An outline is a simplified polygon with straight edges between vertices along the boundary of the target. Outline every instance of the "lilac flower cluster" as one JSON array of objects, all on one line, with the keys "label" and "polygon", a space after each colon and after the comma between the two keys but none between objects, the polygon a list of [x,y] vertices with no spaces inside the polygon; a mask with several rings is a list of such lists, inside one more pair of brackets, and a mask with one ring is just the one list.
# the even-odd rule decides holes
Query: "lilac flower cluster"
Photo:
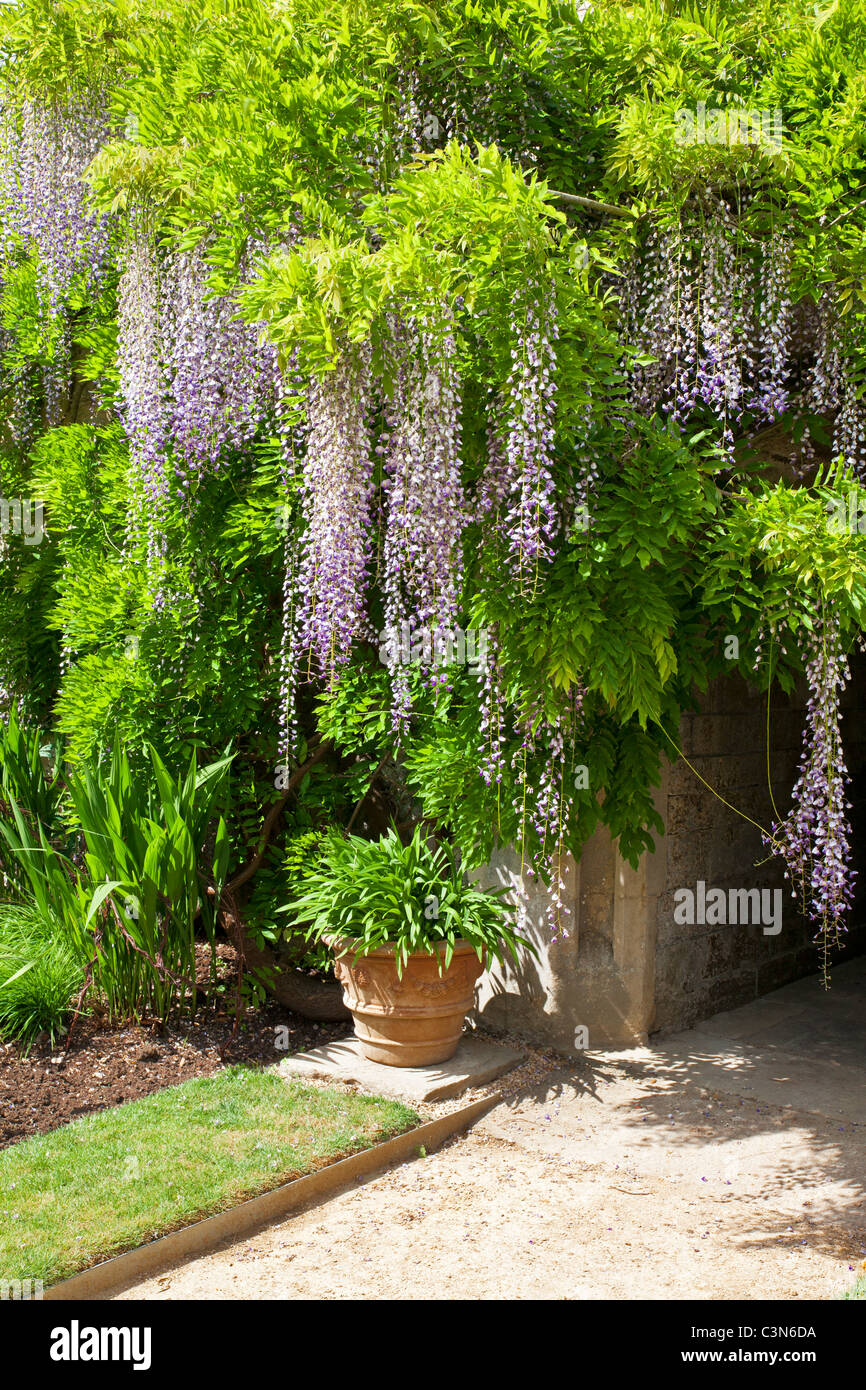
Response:
[{"label": "lilac flower cluster", "polygon": [[[26,369],[19,369],[10,383],[6,409],[6,422],[12,439],[21,452],[29,451],[44,426],[38,395],[34,393]],[[0,360],[8,349],[14,346],[13,335],[3,330],[0,334]]]},{"label": "lilac flower cluster", "polygon": [[[642,353],[658,360],[634,365],[631,386],[633,404],[643,413],[649,413],[660,403],[677,394],[676,387],[681,372],[685,377],[688,358],[694,368],[697,339],[693,314],[685,312],[681,297],[693,284],[683,271],[684,242],[680,230],[663,231],[653,226],[648,233],[641,257],[632,260],[626,270],[621,301],[622,329],[625,338],[639,347]],[[692,332],[691,342],[681,342],[681,335]]]},{"label": "lilac flower cluster", "polygon": [[735,251],[729,214],[724,210],[711,226],[706,237],[699,294],[699,348],[694,385],[695,396],[714,412],[722,425],[722,449],[732,463],[734,443],[733,425],[741,416],[744,404],[743,379],[748,338],[743,331],[742,312],[743,288],[743,266]]},{"label": "lilac flower cluster", "polygon": [[3,176],[17,232],[26,246],[35,248],[38,255],[38,285],[53,316],[58,312],[73,282],[82,276],[91,290],[98,288],[109,264],[110,240],[108,217],[92,209],[82,174],[110,135],[110,122],[105,97],[98,93],[74,97],[66,106],[48,105],[30,99],[24,102],[14,167]]},{"label": "lilac flower cluster", "polygon": [[[588,398],[578,417],[575,430],[574,447],[574,488],[563,514],[563,523],[568,529],[581,515],[588,519],[590,505],[600,479],[598,452],[593,442],[594,414],[591,396],[591,385],[587,383]],[[584,525],[582,519],[578,523]]]},{"label": "lilac flower cluster", "polygon": [[498,633],[495,627],[488,633],[488,645],[487,660],[478,670],[480,716],[479,771],[486,786],[501,785],[504,771],[503,739],[504,733],[504,696],[500,654],[498,650]]},{"label": "lilac flower cluster", "polygon": [[513,483],[506,520],[511,553],[517,564],[518,583],[534,589],[539,564],[552,558],[554,540],[560,528],[553,471],[555,428],[556,357],[554,344],[558,333],[553,295],[516,303],[512,327],[512,369],[507,388],[507,434],[506,453]]},{"label": "lilac flower cluster", "polygon": [[488,394],[486,417],[486,453],[485,464],[476,490],[475,507],[476,516],[488,531],[496,530],[504,540],[504,504],[513,485],[509,461],[506,455],[504,440],[503,414],[501,397],[491,387]]},{"label": "lilac flower cluster", "polygon": [[[63,106],[26,99],[19,117],[8,108],[0,121],[0,259],[5,275],[24,252],[36,255],[36,290],[40,302],[45,352],[49,359],[42,373],[47,425],[59,424],[69,391],[71,372],[71,342],[62,310],[73,283],[82,282],[90,294],[98,293],[110,262],[111,239],[108,217],[92,209],[82,175],[110,134],[110,121],[103,93],[81,94]],[[27,437],[27,428],[17,431],[22,439]]]},{"label": "lilac flower cluster", "polygon": [[[276,427],[282,383],[277,350],[259,336],[257,327],[239,320],[234,296],[216,294],[209,288],[205,247],[183,250],[160,248],[143,206],[132,210],[122,251],[118,303],[118,357],[120,380],[120,413],[129,441],[136,495],[130,525],[146,532],[149,568],[153,579],[164,551],[164,522],[172,499],[189,506],[196,482],[219,467],[229,452],[247,448],[266,420]],[[238,268],[241,286],[251,278],[254,257],[264,247],[251,239]]]},{"label": "lilac flower cluster", "polygon": [[[540,856],[545,861],[550,888],[546,918],[553,943],[569,937],[567,918],[572,914],[564,899],[566,884],[563,877],[565,826],[567,800],[565,788],[567,769],[573,761],[576,731],[581,723],[585,691],[579,682],[568,707],[552,719],[535,708],[525,713],[517,722],[522,741],[512,754],[511,765],[515,778],[517,793],[512,805],[518,819],[516,842],[521,849],[524,871],[535,872],[527,863],[527,820],[540,844]],[[529,787],[528,774],[530,759],[541,762],[541,771],[536,788]],[[525,919],[525,889],[522,885],[518,898],[518,912]]]},{"label": "lilac flower cluster", "polygon": [[852,465],[858,477],[866,480],[866,410],[858,398],[849,359],[843,324],[831,294],[827,289],[817,305],[815,332],[815,350],[811,369],[803,393],[804,402],[808,409],[819,414],[833,415],[832,451],[835,456],[841,453]]},{"label": "lilac flower cluster", "polygon": [[788,408],[793,359],[792,337],[793,307],[790,291],[791,245],[784,231],[775,227],[765,241],[749,243],[724,200],[716,200],[709,217],[698,222],[685,218],[672,229],[651,228],[641,253],[626,272],[622,297],[622,334],[656,362],[635,365],[631,373],[632,402],[644,414],[659,408],[683,424],[700,403],[709,408],[721,424],[723,449],[733,458],[734,430],[748,409],[763,422],[772,423]]},{"label": "lilac flower cluster", "polygon": [[[636,364],[630,372],[632,405],[646,414],[658,408],[684,424],[700,403],[710,409],[722,425],[722,449],[733,460],[734,432],[748,411],[757,423],[772,424],[793,406],[833,417],[833,451],[844,455],[862,477],[866,468],[866,411],[857,393],[851,366],[855,347],[828,290],[812,312],[792,303],[792,245],[786,230],[774,225],[768,237],[751,242],[724,201],[717,200],[711,217],[699,223],[686,218],[672,230],[651,229],[640,254],[627,268],[621,293],[621,325],[624,338],[656,361]],[[800,359],[809,362],[802,388],[796,395],[794,387]],[[803,464],[814,452],[807,436],[799,452]]]},{"label": "lilac flower cluster", "polygon": [[754,318],[761,326],[759,346],[759,379],[750,406],[770,423],[782,416],[789,407],[788,382],[791,372],[792,347],[791,342],[793,307],[789,291],[792,253],[789,239],[775,227],[766,243],[760,269],[760,286],[758,311]]},{"label": "lilac flower cluster", "polygon": [[277,433],[281,443],[280,460],[281,501],[276,520],[284,535],[283,550],[282,627],[279,659],[280,693],[278,745],[280,763],[286,768],[293,759],[298,737],[296,702],[295,623],[295,606],[297,579],[298,549],[295,543],[293,479],[298,460],[303,456],[308,426],[306,384],[298,371],[297,352],[292,352],[287,371],[277,380]]},{"label": "lilac flower cluster", "polygon": [[543,729],[547,744],[541,774],[530,812],[533,828],[541,841],[548,863],[551,885],[550,900],[547,916],[554,943],[558,938],[558,933],[567,938],[568,932],[563,918],[570,913],[563,900],[562,857],[564,798],[564,782],[566,766],[566,748],[565,735],[562,725],[546,723]]},{"label": "lilac flower cluster", "polygon": [[18,169],[20,140],[15,111],[7,106],[0,106],[0,263],[5,271],[16,260],[22,249],[24,215]]},{"label": "lilac flower cluster", "polygon": [[785,822],[773,824],[767,842],[774,852],[783,854],[794,895],[817,929],[816,940],[822,940],[825,964],[829,948],[845,929],[844,918],[853,903],[855,872],[851,865],[846,789],[849,782],[841,739],[839,698],[850,676],[846,655],[841,647],[838,618],[831,612],[816,623],[806,668],[809,692],[800,774],[793,793],[793,808]]}]

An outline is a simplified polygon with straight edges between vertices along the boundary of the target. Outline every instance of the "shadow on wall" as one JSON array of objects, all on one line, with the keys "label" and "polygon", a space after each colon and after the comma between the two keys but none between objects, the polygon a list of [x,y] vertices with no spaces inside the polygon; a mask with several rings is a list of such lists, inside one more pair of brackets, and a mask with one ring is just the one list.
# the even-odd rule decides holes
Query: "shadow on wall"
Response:
[{"label": "shadow on wall", "polygon": [[[545,885],[524,874],[525,919],[520,930],[536,946],[536,956],[523,949],[518,960],[494,966],[483,975],[479,989],[478,1018],[492,1030],[518,1032],[572,1056],[588,1048],[635,1045],[646,1040],[646,914],[644,897],[629,897],[622,866],[606,833],[601,831],[586,845],[579,867],[569,855],[563,864],[563,927],[558,930],[552,922],[551,900]],[[521,858],[512,848],[501,848],[478,880],[488,886],[506,887],[514,903],[521,876]],[[614,902],[616,885],[627,908],[619,922]],[[627,931],[620,931],[619,954],[616,931],[624,922],[632,927],[632,942]],[[581,894],[582,876],[591,887]],[[628,907],[636,908],[629,919]]]},{"label": "shadow on wall", "polygon": [[[574,1033],[569,1020],[556,1005],[558,965],[557,947],[568,947],[567,938],[555,943],[548,919],[550,899],[544,884],[525,874],[524,879],[525,918],[519,922],[519,931],[532,942],[537,955],[522,947],[517,961],[507,955],[503,964],[493,963],[483,976],[479,986],[477,1018],[493,1030],[522,1032],[551,1041],[554,1034],[566,1042]],[[499,848],[487,867],[476,876],[483,887],[507,888],[509,902],[516,906],[521,875],[520,855],[511,848]]]}]

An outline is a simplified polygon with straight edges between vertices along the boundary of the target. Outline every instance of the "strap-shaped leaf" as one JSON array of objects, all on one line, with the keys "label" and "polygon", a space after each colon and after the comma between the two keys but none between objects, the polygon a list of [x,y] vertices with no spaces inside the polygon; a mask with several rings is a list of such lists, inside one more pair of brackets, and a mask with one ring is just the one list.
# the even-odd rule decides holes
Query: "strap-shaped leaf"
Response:
[{"label": "strap-shaped leaf", "polygon": [[97,887],[92,896],[85,921],[85,926],[87,926],[108,897],[118,888],[122,886],[119,881],[111,881],[101,884]]}]

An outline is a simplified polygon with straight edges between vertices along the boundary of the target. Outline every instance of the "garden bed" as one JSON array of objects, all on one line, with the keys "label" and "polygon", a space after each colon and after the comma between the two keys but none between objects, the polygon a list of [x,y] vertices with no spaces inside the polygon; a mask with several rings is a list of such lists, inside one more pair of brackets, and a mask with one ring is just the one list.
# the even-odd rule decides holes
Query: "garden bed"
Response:
[{"label": "garden bed", "polygon": [[74,1121],[50,1134],[23,1141],[0,1154],[0,1185],[5,1207],[0,1225],[0,1279],[39,1279],[49,1285],[104,1260],[246,1200],[417,1126],[418,1116],[400,1102],[286,1081],[273,1073],[238,1065],[213,1076],[166,1088],[143,1099]]},{"label": "garden bed", "polygon": [[[49,1132],[70,1121],[147,1095],[183,1081],[213,1075],[229,1063],[273,1064],[286,1055],[350,1034],[350,1022],[316,1023],[289,1012],[274,1002],[244,1011],[237,1037],[232,1037],[234,1020],[226,1007],[201,1011],[197,1018],[167,1025],[125,1025],[114,1029],[92,1018],[78,1019],[68,1049],[37,1042],[26,1057],[17,1043],[0,1041],[0,1149],[24,1139]],[[231,948],[220,946],[222,967],[229,972],[234,964]],[[288,1046],[276,1048],[277,1039]]]}]

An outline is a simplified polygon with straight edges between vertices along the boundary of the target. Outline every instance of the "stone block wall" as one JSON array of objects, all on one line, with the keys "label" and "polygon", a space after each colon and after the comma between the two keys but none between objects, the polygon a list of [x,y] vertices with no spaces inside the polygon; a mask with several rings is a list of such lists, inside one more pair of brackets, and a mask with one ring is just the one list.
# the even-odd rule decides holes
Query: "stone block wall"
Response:
[{"label": "stone block wall", "polygon": [[[770,766],[773,800],[768,785],[766,696],[755,696],[739,677],[715,683],[697,713],[684,717],[679,745],[694,768],[732,807],[716,799],[681,759],[669,769],[665,822],[666,888],[658,900],[656,924],[655,1005],[650,1031],[667,1031],[688,1026],[713,1013],[736,1006],[820,968],[818,949],[785,883],[780,860],[767,860],[760,833],[743,815],[766,827],[774,820],[773,799],[780,815],[787,813],[800,759],[806,693],[801,689],[790,698],[775,694],[770,711]],[[726,891],[756,887],[782,890],[783,918],[779,935],[766,935],[762,925],[680,925],[674,918],[676,889],[695,886],[698,880]],[[851,793],[856,863],[859,848],[864,879],[864,778],[866,774],[866,671],[862,659],[852,664],[852,682],[844,697],[843,739],[853,780]],[[860,883],[857,907],[840,961],[866,949],[864,894]]]},{"label": "stone block wall", "polygon": [[[606,832],[600,831],[587,843],[578,862],[567,862],[565,901],[571,913],[568,936],[551,943],[547,894],[540,885],[530,893],[528,929],[540,958],[525,957],[518,966],[488,971],[483,980],[478,1012],[488,1026],[519,1032],[568,1051],[580,1044],[580,1029],[587,1029],[589,1049],[627,1046],[645,1041],[650,1034],[689,1027],[716,1012],[735,1007],[801,976],[819,972],[819,955],[810,928],[796,910],[778,860],[768,860],[757,825],[769,826],[774,816],[767,777],[766,698],[752,694],[742,679],[734,677],[715,683],[697,711],[683,718],[679,745],[692,767],[681,759],[667,766],[655,799],[667,831],[635,871],[621,859]],[[843,733],[852,783],[855,860],[862,861],[858,902],[840,961],[866,949],[866,661],[854,662],[852,682],[845,696]],[[716,925],[679,923],[675,917],[678,889],[696,890],[700,880],[708,890],[781,889],[783,914],[779,935],[766,935],[762,922]],[[770,712],[770,777],[778,813],[787,813],[801,750],[805,692],[789,697],[775,693]],[[520,862],[511,851],[502,851],[489,867],[488,880],[511,887],[519,876]]]},{"label": "stone block wall", "polygon": [[[567,934],[554,942],[548,916],[549,898],[542,884],[530,889],[526,932],[538,950],[537,959],[525,952],[518,966],[493,967],[482,979],[478,1014],[487,1026],[520,1033],[566,1051],[624,1046],[645,1042],[653,1009],[656,903],[664,888],[664,853],[646,854],[636,871],[621,858],[606,831],[599,831],[588,841],[578,862],[568,858],[563,871],[563,901],[568,910]],[[520,876],[520,857],[506,849],[494,858],[485,877],[490,882],[512,888]],[[663,812],[664,788],[656,799]]]}]

